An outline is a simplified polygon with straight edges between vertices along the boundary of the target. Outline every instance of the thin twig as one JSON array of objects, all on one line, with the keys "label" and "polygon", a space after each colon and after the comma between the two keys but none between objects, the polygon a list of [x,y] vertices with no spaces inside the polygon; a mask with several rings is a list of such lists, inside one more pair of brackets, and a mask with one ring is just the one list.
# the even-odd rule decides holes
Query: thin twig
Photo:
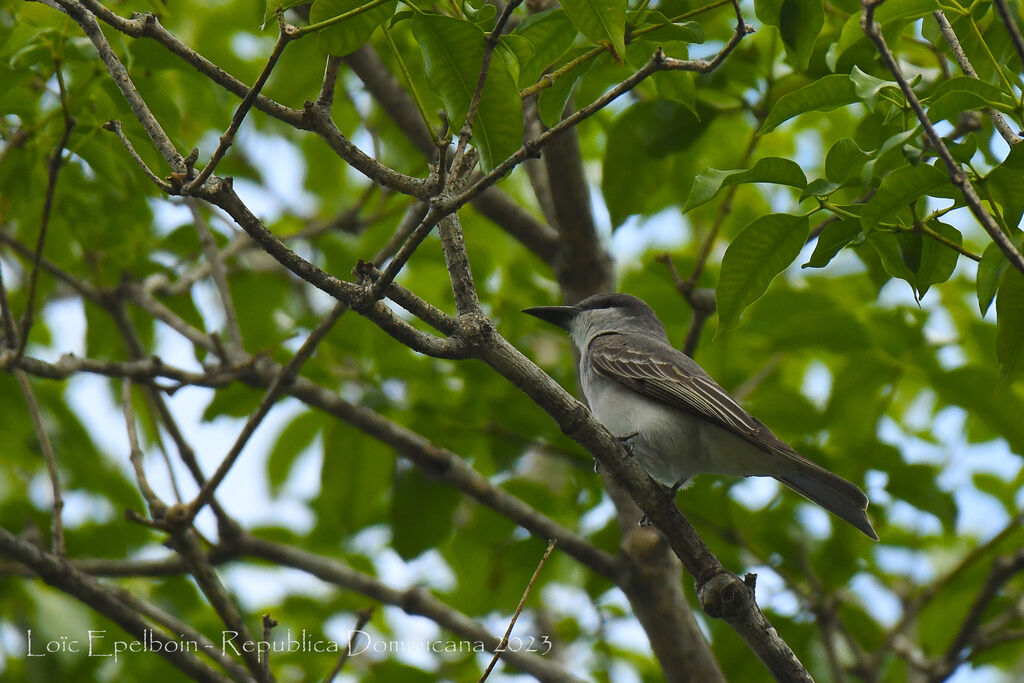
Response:
[{"label": "thin twig", "polygon": [[714,290],[706,288],[696,288],[690,280],[683,280],[677,270],[670,254],[666,252],[660,255],[656,259],[666,264],[674,284],[677,290],[689,304],[692,311],[691,321],[682,348],[683,352],[689,356],[693,357],[706,321],[716,310],[714,295]]},{"label": "thin twig", "polygon": [[[273,628],[279,623],[267,613],[262,616],[262,643],[269,643]],[[263,668],[262,672],[264,681],[268,683],[274,680],[271,673],[270,664],[270,650],[273,648],[269,648],[263,654]]]},{"label": "thin twig", "polygon": [[455,153],[451,165],[452,174],[448,183],[457,182],[463,174],[461,167],[468,142],[472,134],[473,126],[488,73],[493,54],[506,23],[517,6],[521,4],[522,0],[507,0],[496,23],[494,29],[486,36],[481,66],[476,85],[472,96],[464,123],[460,131]]},{"label": "thin twig", "polygon": [[872,669],[877,669],[883,660],[891,650],[896,639],[910,628],[924,608],[929,604],[960,576],[1024,524],[1024,513],[1020,513],[1010,520],[1002,529],[986,542],[974,548],[959,561],[956,566],[933,582],[919,594],[906,602],[900,619],[887,633],[881,645],[876,648],[872,656]]},{"label": "thin twig", "polygon": [[362,630],[370,620],[374,610],[372,606],[358,612],[356,621],[352,631],[346,648],[341,654],[332,669],[324,679],[324,683],[331,683],[337,675],[343,668],[354,649],[356,641]]},{"label": "thin twig", "polygon": [[1024,38],[1010,10],[1006,0],[994,0],[994,3],[1000,16],[1010,35],[1020,60],[1024,65]]},{"label": "thin twig", "polygon": [[358,15],[369,11],[390,1],[391,0],[371,0],[371,2],[322,21],[299,28],[295,28],[296,38],[304,36],[324,29]]},{"label": "thin twig", "polygon": [[[946,675],[952,672],[963,660],[964,652],[975,638],[986,608],[996,597],[999,591],[1015,574],[1024,570],[1024,550],[1019,550],[1012,556],[1000,556],[995,558],[990,571],[986,579],[959,630],[947,649],[944,657]],[[936,680],[942,680],[947,676],[940,676]]]},{"label": "thin twig", "polygon": [[122,124],[119,120],[111,119],[101,126],[106,130],[115,133],[126,148],[132,158],[148,178],[163,191],[168,194],[175,194],[175,189],[171,184],[156,175],[138,153],[131,142],[125,135],[122,128]]},{"label": "thin twig", "polygon": [[254,84],[249,90],[236,110],[233,116],[228,128],[220,138],[218,146],[208,162],[196,178],[182,186],[181,193],[185,195],[189,195],[212,175],[217,165],[227,152],[233,143],[236,134],[260,92],[266,83],[280,57],[288,43],[300,36],[299,29],[285,22],[282,17],[279,23],[279,34],[277,40],[264,68]]},{"label": "thin twig", "polygon": [[[953,28],[942,10],[936,10],[932,13],[954,57],[964,74],[970,77],[977,78],[977,74],[963,49]],[[1017,135],[1007,123],[1002,113],[997,111],[990,107],[986,107],[982,110],[988,116],[999,133],[1011,148],[1021,141],[1021,137]]]},{"label": "thin twig", "polygon": [[206,218],[202,213],[196,200],[189,198],[186,203],[192,215],[200,243],[203,249],[206,260],[209,264],[211,275],[219,296],[225,318],[225,327],[229,344],[229,351],[233,357],[240,357],[244,352],[241,330],[233,302],[223,262],[209,224]]},{"label": "thin twig", "polygon": [[493,656],[478,682],[483,683],[488,677],[496,665],[508,643],[509,637],[520,614],[541,572],[558,542],[552,538],[548,543],[547,547],[524,592],[498,647],[495,650]]},{"label": "thin twig", "polygon": [[117,624],[139,641],[154,642],[154,651],[193,680],[209,683],[231,683],[231,680],[213,669],[186,648],[180,647],[180,642],[155,628],[140,615],[140,610],[122,600],[119,593],[93,577],[74,568],[72,564],[58,555],[47,553],[27,540],[21,539],[0,527],[0,553],[9,556],[28,567],[47,583],[74,597]]},{"label": "thin twig", "polygon": [[[406,614],[423,616],[466,640],[482,642],[490,652],[497,648],[499,640],[473,619],[441,602],[430,592],[419,587],[402,590],[394,588],[369,575],[356,571],[334,558],[319,556],[289,545],[267,541],[244,532],[235,542],[242,553],[306,572],[324,581],[361,594],[379,602],[400,607]],[[512,666],[541,680],[576,681],[582,680],[558,664],[535,654],[522,651],[516,652],[509,650],[503,656]]]},{"label": "thin twig", "polygon": [[456,309],[459,316],[482,313],[466,248],[462,227],[457,213],[453,212],[442,219],[439,226],[439,231],[446,265],[456,304]]},{"label": "thin twig", "polygon": [[325,72],[320,91],[316,101],[319,106],[329,109],[333,106],[336,86],[341,64],[341,58],[332,55],[328,55],[325,68]]},{"label": "thin twig", "polygon": [[38,403],[30,385],[27,374],[24,370],[19,369],[14,372],[26,403],[32,424],[39,442],[46,464],[51,485],[52,499],[52,545],[53,553],[62,557],[66,554],[62,513],[64,504],[55,455],[49,436],[44,426]]},{"label": "thin twig", "polygon": [[346,304],[339,302],[311,333],[287,365],[277,375],[266,391],[264,397],[255,411],[250,414],[238,437],[216,471],[205,483],[195,498],[188,506],[187,520],[191,521],[210,499],[241,453],[250,438],[264,418],[282,395],[289,390],[303,364],[311,357],[317,346],[338,319],[349,308]]},{"label": "thin twig", "polygon": [[122,381],[122,405],[130,451],[129,459],[135,473],[139,488],[148,505],[151,517],[155,520],[161,520],[164,516],[167,506],[157,495],[150,486],[144,470],[142,451],[140,447],[132,402],[131,379],[127,377]]},{"label": "thin twig", "polygon": [[26,307],[22,318],[17,353],[23,354],[34,319],[34,304],[37,288],[40,263],[47,233],[58,175],[63,163],[63,153],[76,122],[69,112],[67,101],[67,93],[62,72],[62,65],[60,59],[55,59],[55,74],[59,90],[59,96],[63,113],[64,127],[62,135],[48,163],[47,182],[39,230],[28,287]]},{"label": "thin twig", "polygon": [[[15,349],[19,346],[17,325],[14,318],[3,277],[3,264],[0,260],[0,328],[3,332],[3,347],[10,349]],[[5,234],[0,231],[0,235]]]},{"label": "thin twig", "polygon": [[[557,69],[540,77],[536,83],[521,90],[520,97],[524,99],[554,85],[557,80],[582,64],[609,50],[611,45],[604,42],[563,65]],[[670,18],[668,23],[675,24],[703,13],[725,5],[732,4],[734,0],[717,0],[707,5]],[[625,42],[627,46],[638,37],[661,28],[664,25],[652,25],[633,31],[626,30]]]},{"label": "thin twig", "polygon": [[737,25],[737,30],[726,44],[712,59],[682,60],[666,57],[660,47],[643,67],[616,86],[610,89],[589,105],[578,110],[541,134],[525,142],[522,147],[458,195],[443,202],[440,210],[445,213],[452,211],[464,205],[498,181],[527,158],[538,155],[539,151],[550,139],[595,114],[626,93],[632,90],[655,72],[665,70],[686,70],[706,73],[715,69],[752,29],[740,20]]},{"label": "thin twig", "polygon": [[149,137],[172,170],[179,173],[185,171],[185,160],[180,154],[139,93],[126,69],[114,52],[102,31],[93,13],[76,0],[55,0],[83,29],[123,96]]},{"label": "thin twig", "polygon": [[874,43],[883,61],[898,83],[908,103],[923,127],[926,135],[946,166],[951,182],[958,187],[972,213],[1014,267],[1024,274],[1024,258],[982,204],[981,200],[964,172],[950,153],[944,142],[937,133],[887,44],[880,27],[874,20],[874,12],[880,0],[863,0],[862,28],[866,34]]}]

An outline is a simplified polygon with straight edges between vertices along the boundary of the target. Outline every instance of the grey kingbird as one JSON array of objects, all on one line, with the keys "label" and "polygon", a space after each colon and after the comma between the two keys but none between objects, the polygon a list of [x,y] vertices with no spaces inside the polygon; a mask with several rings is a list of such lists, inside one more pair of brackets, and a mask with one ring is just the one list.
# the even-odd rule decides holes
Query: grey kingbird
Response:
[{"label": "grey kingbird", "polygon": [[646,471],[661,485],[676,490],[696,474],[707,473],[741,476],[770,476],[856,527],[874,540],[879,540],[866,514],[869,500],[857,486],[807,459],[771,432],[768,427],[750,415],[692,359],[671,345],[664,326],[647,303],[631,295],[616,293],[593,295],[574,305],[531,307],[523,311],[569,331],[580,358],[579,375],[583,393],[595,418],[628,446]]}]

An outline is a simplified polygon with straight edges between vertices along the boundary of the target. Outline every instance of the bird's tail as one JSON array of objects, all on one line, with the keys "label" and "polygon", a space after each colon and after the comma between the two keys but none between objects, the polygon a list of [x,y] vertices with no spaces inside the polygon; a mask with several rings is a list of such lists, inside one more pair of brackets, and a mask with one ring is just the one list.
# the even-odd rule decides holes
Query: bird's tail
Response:
[{"label": "bird's tail", "polygon": [[874,540],[879,539],[867,516],[868,498],[857,486],[833,473],[807,461],[798,471],[776,478],[784,484],[847,522]]}]

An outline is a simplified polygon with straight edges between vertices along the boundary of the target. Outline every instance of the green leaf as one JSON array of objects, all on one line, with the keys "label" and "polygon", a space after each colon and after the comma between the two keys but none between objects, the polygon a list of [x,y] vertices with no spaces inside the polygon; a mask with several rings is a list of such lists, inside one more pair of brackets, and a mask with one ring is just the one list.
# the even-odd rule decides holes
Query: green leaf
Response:
[{"label": "green leaf", "polygon": [[700,173],[695,179],[683,211],[685,213],[712,200],[722,188],[742,183],[773,183],[799,188],[805,187],[807,183],[806,177],[798,164],[792,160],[778,157],[766,157],[759,160],[749,169],[724,170],[708,169]]},{"label": "green leaf", "polygon": [[1009,268],[1006,272],[996,298],[997,331],[996,340],[996,353],[1000,366],[1002,379],[1007,382],[1013,382],[1024,369],[1024,276],[1016,268]]},{"label": "green leaf", "polygon": [[[547,127],[552,127],[559,122],[574,88],[579,81],[595,64],[599,59],[589,59],[575,66],[556,80],[553,85],[541,91],[538,101],[538,108],[541,120]],[[590,50],[584,48],[575,48],[570,50],[558,61],[559,66],[567,64]]]},{"label": "green leaf", "polygon": [[[841,353],[856,351],[869,347],[871,342],[867,329],[855,310],[851,310],[841,299],[831,296],[820,288],[790,289],[781,281],[745,312],[743,335],[763,334],[778,349],[796,349],[817,347]],[[774,387],[768,393],[768,402],[774,401]],[[787,408],[779,407],[779,412],[788,412]]]},{"label": "green leaf", "polygon": [[870,157],[857,144],[852,138],[842,138],[834,143],[827,153],[825,161],[825,177],[834,182],[841,183],[858,174],[865,163]]},{"label": "green leaf", "polygon": [[846,74],[831,74],[783,96],[776,102],[761,128],[758,134],[766,134],[784,122],[800,114],[812,111],[829,111],[859,101],[854,84]]},{"label": "green leaf", "polygon": [[276,15],[278,9],[285,10],[303,4],[309,0],[266,0],[263,21],[260,29],[266,28],[267,24],[276,24]]},{"label": "green leaf", "polygon": [[651,77],[660,96],[684,104],[692,113],[697,114],[696,103],[696,88],[695,75],[691,72],[676,70],[655,72]]},{"label": "green leaf", "polygon": [[963,112],[971,110],[978,110],[989,107],[1005,111],[1010,108],[1000,102],[989,100],[976,93],[967,91],[953,91],[945,94],[933,100],[927,110],[928,117],[933,123],[938,121],[945,120],[956,123]]},{"label": "green leaf", "polygon": [[461,4],[463,11],[466,17],[486,31],[492,25],[497,14],[497,9],[494,4],[477,0],[464,0]]},{"label": "green leaf", "polygon": [[787,214],[771,214],[754,220],[740,231],[730,244],[723,258],[719,283],[716,289],[716,302],[719,320],[716,336],[736,322],[744,309],[763,295],[773,279],[790,265],[800,252],[808,237],[809,226],[807,217]]},{"label": "green leaf", "polygon": [[[654,100],[633,105],[616,119],[608,132],[603,161],[601,189],[609,212],[613,228],[618,227],[629,215],[650,213],[663,207],[665,202],[676,199],[662,181],[672,171],[672,159],[666,156],[666,152],[686,148],[705,127],[683,104],[662,100]],[[638,187],[652,188],[648,191],[638,192]]]},{"label": "green leaf", "polygon": [[1005,509],[1012,514],[1016,513],[1015,495],[1017,489],[1012,482],[1008,482],[996,475],[984,472],[977,472],[972,477],[972,482],[977,489],[994,497],[1002,503]]},{"label": "green leaf", "polygon": [[321,467],[321,491],[314,504],[318,519],[318,534],[332,532],[335,538],[356,531],[386,518],[388,495],[391,491],[395,465],[393,450],[377,440],[361,435],[348,425],[335,421],[323,430],[323,459]]},{"label": "green leaf", "polygon": [[841,187],[841,183],[833,182],[819,178],[808,183],[801,193],[799,200],[800,202],[809,197],[826,197],[834,192]]},{"label": "green leaf", "polygon": [[904,500],[920,510],[934,514],[939,519],[946,533],[952,533],[955,527],[958,508],[952,494],[939,488],[936,484],[938,469],[937,465],[922,463],[908,464],[896,461],[888,470],[889,480],[886,488],[893,495]]},{"label": "green leaf", "polygon": [[[920,300],[932,285],[944,282],[952,275],[959,255],[957,251],[922,233],[914,232],[902,232],[896,233],[877,231],[869,236],[868,240],[877,251],[887,272],[894,277],[907,281],[914,289],[916,297]],[[962,245],[962,235],[954,227],[934,220],[927,226],[956,245]]]},{"label": "green leaf", "polygon": [[674,41],[697,44],[702,44],[705,40],[704,28],[697,22],[687,22],[679,24],[673,23],[662,13],[658,11],[645,12],[640,23],[636,23],[636,26],[632,34],[635,39],[641,37],[645,40],[662,43],[674,42]]},{"label": "green leaf", "polygon": [[[918,18],[941,8],[936,0],[889,0],[878,6],[875,12],[875,21],[883,26],[901,20]],[[859,12],[857,18],[859,22]]]},{"label": "green leaf", "polygon": [[[1009,263],[1000,247],[992,241],[984,250],[978,268],[976,279],[976,286],[980,312],[982,316],[986,314],[1001,283]],[[1018,230],[1013,241],[1017,249],[1021,248],[1021,234]]]},{"label": "green leaf", "polygon": [[998,86],[976,78],[967,76],[957,76],[946,80],[941,80],[930,97],[929,101],[938,99],[955,92],[968,92],[973,93],[985,100],[992,102],[1002,103],[1002,106],[1012,107],[1013,103]]},{"label": "green leaf", "polygon": [[428,549],[439,545],[453,533],[452,515],[461,498],[460,494],[450,486],[428,477],[417,467],[402,470],[396,475],[391,504],[392,547],[404,560],[412,559]]},{"label": "green leaf", "polygon": [[862,71],[859,67],[855,66],[850,73],[850,79],[854,84],[857,94],[867,105],[869,109],[873,109],[875,105],[877,96],[882,89],[887,88],[894,89],[898,94],[900,91],[899,85],[894,81],[889,81],[877,78]]},{"label": "green leaf", "polygon": [[[387,20],[394,14],[398,0],[391,2],[386,2],[369,10],[339,22],[319,31],[319,39],[321,44],[328,53],[337,56],[344,56],[356,50],[367,42],[376,28]],[[369,3],[363,0],[316,0],[310,10],[310,23],[317,23],[347,13]]]},{"label": "green leaf", "polygon": [[866,233],[873,231],[880,220],[892,222],[898,211],[905,208],[915,200],[938,189],[949,185],[949,180],[947,175],[933,166],[923,164],[916,166],[904,166],[886,175],[873,197],[867,202],[861,215],[861,224]]},{"label": "green leaf", "polygon": [[799,69],[806,68],[816,40],[824,23],[824,13],[822,0],[754,0],[755,10],[759,19],[766,24],[778,27],[791,62]]},{"label": "green leaf", "polygon": [[214,395],[202,414],[202,421],[209,422],[220,416],[240,417],[246,417],[256,409],[262,399],[261,393],[249,387],[236,383],[218,390]]},{"label": "green leaf", "polygon": [[988,173],[984,180],[984,185],[990,192],[994,201],[1001,207],[1004,220],[1009,226],[1016,226],[1020,223],[1024,209],[1024,194],[1021,190],[1024,185],[1024,145],[1019,144],[1011,148],[1005,159]]},{"label": "green leaf", "polygon": [[978,150],[977,143],[977,139],[974,133],[970,133],[963,138],[961,142],[956,142],[949,140],[944,141],[948,151],[955,160],[962,164],[969,163],[973,158]]},{"label": "green leaf", "polygon": [[861,173],[863,183],[868,183],[876,173],[879,177],[898,166],[902,166],[905,160],[903,150],[907,141],[913,138],[920,132],[916,127],[909,130],[902,131],[886,139],[872,154],[873,158],[863,165]]},{"label": "green leaf", "polygon": [[992,433],[1005,439],[1014,453],[1024,453],[1024,420],[1020,419],[1024,411],[1024,404],[1019,393],[1012,387],[1001,385],[999,375],[988,365],[967,365],[953,370],[937,369],[929,374],[930,383],[944,403],[962,407],[991,429]]},{"label": "green leaf", "polygon": [[809,260],[800,267],[805,268],[821,268],[826,266],[835,256],[842,249],[861,235],[861,227],[858,219],[844,218],[825,227],[817,239],[814,250]]},{"label": "green leaf", "polygon": [[596,43],[604,43],[611,46],[615,60],[620,62],[625,53],[625,29],[627,5],[627,0],[563,0],[561,4],[567,16],[585,37]]},{"label": "green leaf", "polygon": [[297,457],[310,446],[324,425],[324,419],[321,414],[314,412],[304,412],[295,417],[279,434],[269,454],[266,465],[271,494],[276,496],[285,482]]},{"label": "green leaf", "polygon": [[509,34],[500,37],[495,49],[495,55],[502,60],[509,74],[516,84],[521,80],[521,64],[528,63],[533,54],[534,50],[532,43],[521,36]]},{"label": "green leaf", "polygon": [[[452,130],[459,130],[465,118],[478,80],[484,50],[484,32],[477,26],[469,22],[439,15],[419,14],[411,19],[413,33],[422,50],[428,79],[443,101],[448,112]],[[474,122],[472,139],[481,156],[481,165],[485,172],[491,170],[502,160],[516,151],[522,143],[523,129],[522,107],[516,84],[501,59],[491,61]]]},{"label": "green leaf", "polygon": [[513,34],[528,39],[533,47],[533,54],[527,62],[521,63],[519,83],[520,87],[526,87],[536,82],[548,68],[554,64],[572,45],[579,32],[561,9],[553,9],[529,16],[519,25]]}]

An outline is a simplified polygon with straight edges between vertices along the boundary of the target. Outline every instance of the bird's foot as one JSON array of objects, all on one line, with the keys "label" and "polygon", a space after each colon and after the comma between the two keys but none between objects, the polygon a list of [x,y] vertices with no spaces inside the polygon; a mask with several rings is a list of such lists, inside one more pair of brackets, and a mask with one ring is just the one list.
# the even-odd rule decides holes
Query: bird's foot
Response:
[{"label": "bird's foot", "polygon": [[600,463],[596,458],[594,459],[593,460],[593,469],[595,474],[600,474],[601,469],[600,464]]},{"label": "bird's foot", "polygon": [[634,454],[633,439],[638,436],[638,432],[636,431],[623,436],[616,437],[617,441],[623,446],[626,451],[627,455],[631,457]]},{"label": "bird's foot", "polygon": [[[681,484],[682,483],[671,486],[659,485],[662,491],[669,497],[674,498]],[[642,528],[648,527],[653,525],[647,514],[643,514],[638,522],[638,526]]]}]

